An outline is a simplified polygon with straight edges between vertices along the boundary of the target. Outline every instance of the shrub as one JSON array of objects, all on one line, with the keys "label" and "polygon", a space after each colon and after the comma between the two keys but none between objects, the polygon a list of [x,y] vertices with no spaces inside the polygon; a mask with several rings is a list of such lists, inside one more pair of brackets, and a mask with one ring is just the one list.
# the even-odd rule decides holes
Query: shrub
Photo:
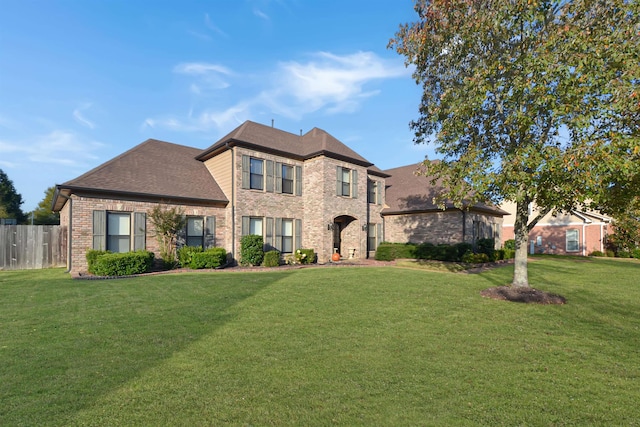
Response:
[{"label": "shrub", "polygon": [[620,258],[631,258],[631,252],[622,250],[619,250],[615,255]]},{"label": "shrub", "polygon": [[495,260],[504,260],[505,258],[505,249],[499,249],[495,250]]},{"label": "shrub", "polygon": [[461,261],[465,253],[469,251],[472,251],[472,244],[464,242],[462,242],[454,245],[457,251],[456,261]]},{"label": "shrub", "polygon": [[131,275],[143,273],[150,271],[154,260],[154,253],[149,251],[143,250],[139,251],[124,253],[109,253],[98,256],[93,265],[93,274],[101,276],[118,276]]},{"label": "shrub", "polygon": [[376,251],[375,259],[377,260],[388,261],[405,258],[416,259],[416,245],[411,243],[394,243],[382,242],[378,247]]},{"label": "shrub", "polygon": [[267,252],[264,254],[264,259],[263,263],[265,267],[276,267],[280,265],[280,252],[276,250],[272,250]]},{"label": "shrub", "polygon": [[495,240],[492,238],[486,238],[482,239],[478,239],[476,242],[476,253],[482,253],[486,254],[489,261],[495,261]]},{"label": "shrub", "polygon": [[202,253],[204,249],[200,246],[181,246],[177,251],[178,261],[181,267],[190,267],[193,257],[197,253]]},{"label": "shrub", "polygon": [[262,264],[264,257],[264,252],[263,248],[264,244],[262,236],[256,235],[246,235],[241,237],[241,244],[240,261],[241,265],[258,266]]},{"label": "shrub", "polygon": [[631,253],[632,258],[639,259],[640,259],[640,248],[636,248],[632,250]]},{"label": "shrub", "polygon": [[466,263],[471,263],[475,264],[480,263],[484,263],[489,262],[489,258],[487,254],[483,253],[473,253],[470,251],[466,253],[465,253],[463,257],[462,256],[462,261]]},{"label": "shrub", "polygon": [[199,251],[192,253],[191,260],[187,267],[194,269],[216,268],[226,264],[227,260],[227,254],[225,248],[211,248],[204,251]]},{"label": "shrub", "polygon": [[503,249],[516,251],[515,250],[515,240],[513,239],[509,239],[511,240],[507,240],[504,242]]},{"label": "shrub", "polygon": [[504,258],[502,259],[511,259],[515,258],[515,251],[516,250],[504,248]]},{"label": "shrub", "polygon": [[96,274],[94,270],[94,266],[96,261],[100,256],[111,253],[110,251],[98,250],[89,250],[86,254],[86,258],[88,265],[88,271],[93,274]]},{"label": "shrub", "polygon": [[316,262],[316,255],[314,249],[299,249],[296,253],[300,253],[300,263],[303,264],[311,264]]},{"label": "shrub", "polygon": [[590,253],[589,256],[598,257],[602,257],[606,255],[601,251],[600,251],[597,250]]},{"label": "shrub", "polygon": [[608,257],[613,257],[615,256],[615,252],[612,250],[608,249],[605,251],[605,255]]}]

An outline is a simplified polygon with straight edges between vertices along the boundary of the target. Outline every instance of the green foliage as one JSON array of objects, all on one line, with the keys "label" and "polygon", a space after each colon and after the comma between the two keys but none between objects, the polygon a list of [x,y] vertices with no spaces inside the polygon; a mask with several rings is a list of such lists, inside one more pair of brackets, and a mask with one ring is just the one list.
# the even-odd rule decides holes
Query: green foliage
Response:
[{"label": "green foliage", "polygon": [[636,259],[640,259],[640,248],[636,248],[631,251],[631,257]]},{"label": "green foliage", "polygon": [[95,263],[98,258],[102,255],[111,253],[111,251],[101,250],[96,250],[90,249],[92,250],[88,250],[85,256],[88,264],[88,272],[92,274],[96,274],[94,268]]},{"label": "green foliage", "polygon": [[32,212],[34,224],[39,225],[58,225],[60,222],[59,212],[53,212],[52,209],[53,198],[55,191],[55,185],[46,189],[45,191],[45,195],[42,201],[40,201],[36,209]]},{"label": "green foliage", "polygon": [[416,245],[411,243],[396,243],[382,242],[376,250],[375,259],[383,261],[391,261],[397,259],[416,259]]},{"label": "green foliage", "polygon": [[147,213],[148,219],[154,228],[154,232],[159,244],[161,257],[166,265],[170,266],[176,263],[176,244],[177,236],[180,230],[184,229],[186,222],[182,209],[175,207],[169,208],[161,204],[157,204],[152,210]]},{"label": "green foliage", "polygon": [[154,253],[145,250],[122,253],[109,253],[100,255],[96,257],[93,263],[93,274],[100,276],[120,276],[140,274],[150,271],[154,260]]},{"label": "green foliage", "polygon": [[264,246],[263,237],[258,235],[246,235],[241,237],[241,244],[240,261],[241,265],[250,266],[258,266],[262,264],[264,257]]},{"label": "green foliage", "polygon": [[192,258],[188,266],[189,268],[194,269],[208,269],[217,268],[226,264],[227,262],[227,254],[225,248],[211,248],[201,252],[192,253]]},{"label": "green foliage", "polygon": [[18,224],[23,224],[26,220],[26,215],[22,212],[21,207],[23,203],[22,197],[16,190],[13,183],[4,172],[0,168],[0,218],[12,218],[16,219]]},{"label": "green foliage", "polygon": [[486,253],[474,253],[470,251],[466,253],[462,256],[462,261],[466,263],[471,263],[475,264],[480,263],[486,263],[491,261]]},{"label": "green foliage", "polygon": [[503,248],[508,250],[512,250],[515,251],[515,240],[513,239],[509,239],[511,240],[506,240],[503,245]]},{"label": "green foliage", "polygon": [[316,256],[314,249],[300,249],[296,251],[296,258],[299,258],[299,262],[302,264],[311,264],[316,262],[317,261]]},{"label": "green foliage", "polygon": [[602,257],[606,255],[601,251],[600,251],[597,250],[590,253],[589,256],[598,257]]},{"label": "green foliage", "polygon": [[487,255],[488,260],[492,262],[496,260],[495,253],[495,240],[492,238],[483,238],[485,239],[480,239],[476,241],[476,253],[482,253]]},{"label": "green foliage", "polygon": [[204,249],[200,246],[183,246],[177,249],[177,256],[179,265],[182,267],[188,268],[192,261],[193,257],[196,253],[202,253]]},{"label": "green foliage", "polygon": [[[638,135],[640,62],[637,58],[640,34],[637,30],[640,6],[637,1],[607,0],[596,2],[585,0],[569,1],[489,0],[483,1],[451,0],[416,0],[417,22],[402,25],[388,45],[405,57],[406,64],[414,66],[414,80],[424,88],[418,118],[410,123],[417,143],[435,143],[438,162],[425,161],[425,174],[444,189],[437,199],[442,206],[448,199],[460,208],[476,201],[515,201],[517,206],[514,232],[520,247],[539,218],[550,211],[564,211],[590,200],[607,199],[613,184],[620,184],[622,194],[640,192],[640,142]],[[514,286],[528,286],[526,251],[519,250],[513,281]],[[529,219],[526,207],[533,202],[541,209],[542,215]]]},{"label": "green foliage", "polygon": [[280,252],[276,250],[270,250],[272,251],[267,251],[264,255],[263,265],[266,267],[276,267],[280,265]]}]

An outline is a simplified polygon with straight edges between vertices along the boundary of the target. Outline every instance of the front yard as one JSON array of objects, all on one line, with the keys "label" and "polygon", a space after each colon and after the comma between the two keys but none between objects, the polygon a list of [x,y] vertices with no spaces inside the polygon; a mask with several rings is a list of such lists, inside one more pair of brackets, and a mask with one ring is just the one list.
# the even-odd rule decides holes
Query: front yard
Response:
[{"label": "front yard", "polygon": [[0,424],[5,425],[556,425],[640,425],[640,263],[633,260],[540,258],[530,264],[530,281],[535,287],[567,297],[567,305],[526,305],[481,298],[480,290],[509,283],[512,265],[474,275],[392,267],[315,268],[238,273],[224,272],[173,274],[113,280],[73,281],[60,270],[0,272]]}]

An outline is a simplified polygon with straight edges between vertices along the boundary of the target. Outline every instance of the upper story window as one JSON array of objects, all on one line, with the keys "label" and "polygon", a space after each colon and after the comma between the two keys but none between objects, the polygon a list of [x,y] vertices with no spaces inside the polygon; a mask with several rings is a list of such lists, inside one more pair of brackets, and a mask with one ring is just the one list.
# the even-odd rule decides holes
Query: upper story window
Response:
[{"label": "upper story window", "polygon": [[282,193],[290,194],[294,194],[294,170],[293,166],[283,164],[281,167],[282,175]]},{"label": "upper story window", "polygon": [[241,188],[265,191],[271,193],[278,193],[289,194],[298,196],[302,196],[302,167],[297,165],[292,165],[279,162],[272,160],[265,160],[252,157],[246,155],[242,155],[242,173]]},{"label": "upper story window", "polygon": [[338,196],[342,196],[354,198],[357,198],[357,171],[352,169],[345,168],[338,166],[337,168],[336,177],[337,181],[336,186],[336,193]]},{"label": "upper story window", "polygon": [[378,205],[382,204],[382,191],[383,187],[382,183],[378,181],[368,180],[368,202],[372,204],[378,204]]},{"label": "upper story window", "polygon": [[264,164],[263,160],[252,158],[250,158],[250,189],[264,190]]}]

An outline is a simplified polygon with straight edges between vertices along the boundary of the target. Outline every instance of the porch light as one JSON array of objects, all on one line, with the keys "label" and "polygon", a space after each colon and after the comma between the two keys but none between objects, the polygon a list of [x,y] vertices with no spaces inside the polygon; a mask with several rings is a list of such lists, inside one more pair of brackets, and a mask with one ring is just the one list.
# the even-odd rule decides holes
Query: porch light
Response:
[{"label": "porch light", "polygon": [[333,223],[329,223],[327,226],[327,230],[334,230],[334,225]]},{"label": "porch light", "polygon": [[367,231],[369,223],[368,225],[368,223],[364,223],[361,228],[363,232],[364,231]]}]

